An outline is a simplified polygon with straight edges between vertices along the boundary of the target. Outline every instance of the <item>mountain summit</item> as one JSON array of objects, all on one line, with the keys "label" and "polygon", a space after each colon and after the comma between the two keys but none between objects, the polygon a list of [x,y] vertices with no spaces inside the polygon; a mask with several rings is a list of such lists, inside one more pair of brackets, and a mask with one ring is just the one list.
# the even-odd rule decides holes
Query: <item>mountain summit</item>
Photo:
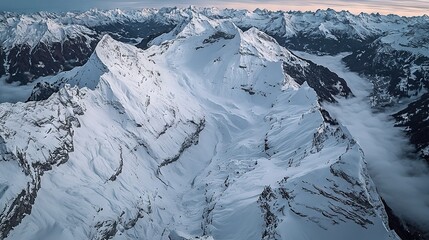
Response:
[{"label": "mountain summit", "polygon": [[[380,112],[402,108],[395,116],[397,124],[405,127],[423,157],[427,155],[428,139],[424,135],[427,124],[427,46],[426,17],[407,18],[366,14],[354,15],[346,11],[289,12],[253,11],[191,7],[183,9],[170,8],[129,11],[116,10],[75,13],[0,14],[0,71],[0,86],[16,91],[22,99],[0,103],[0,239],[293,239],[396,239],[412,236],[417,240],[425,237],[411,225],[420,226],[421,216],[415,221],[395,208],[400,203],[381,190],[376,180],[380,177],[367,160],[374,156],[366,141],[359,141],[355,126],[344,123],[339,111],[344,110],[370,135],[385,135],[383,124],[394,124],[385,119],[378,121],[374,131],[371,106]],[[326,60],[328,68],[305,59],[306,53],[316,54],[312,58]],[[331,59],[343,60],[347,74],[332,67]],[[362,83],[356,73],[366,76],[371,83]],[[411,181],[394,187],[413,187]],[[425,198],[415,199],[423,207]],[[356,109],[353,103],[364,106]]]},{"label": "mountain summit", "polygon": [[0,105],[1,193],[1,204],[5,207],[1,214],[0,228],[3,238],[17,239],[40,238],[81,239],[143,239],[150,238],[173,239],[255,239],[300,238],[397,239],[396,234],[388,228],[387,217],[382,202],[368,173],[363,153],[347,129],[332,119],[319,103],[353,95],[345,81],[327,69],[300,58],[278,44],[276,40],[254,28],[243,31],[230,21],[209,19],[196,15],[185,24],[153,40],[149,49],[141,50],[113,39],[107,35],[102,38],[86,64],[52,78],[49,83],[60,90],[43,100]]}]

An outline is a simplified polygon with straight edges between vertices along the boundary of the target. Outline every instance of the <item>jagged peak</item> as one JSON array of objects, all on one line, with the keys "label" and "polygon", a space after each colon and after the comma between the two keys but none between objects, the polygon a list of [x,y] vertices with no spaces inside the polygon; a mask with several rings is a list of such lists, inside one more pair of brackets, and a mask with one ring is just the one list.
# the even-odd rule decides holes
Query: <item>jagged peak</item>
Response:
[{"label": "jagged peak", "polygon": [[80,87],[86,87],[93,90],[98,86],[103,75],[109,72],[116,75],[119,72],[117,66],[125,63],[127,66],[131,66],[131,62],[137,62],[137,53],[139,50],[133,46],[122,43],[115,40],[109,35],[106,34],[102,37],[91,56],[83,66],[75,68],[72,70],[67,72],[63,72],[54,77],[50,78],[49,81],[54,84],[55,87],[60,88],[67,84]]},{"label": "jagged peak", "polygon": [[97,53],[101,53],[102,54],[104,52],[100,52],[104,49],[107,48],[113,48],[119,44],[120,44],[119,42],[114,40],[109,34],[105,34],[98,43],[95,49],[96,54]]},{"label": "jagged peak", "polygon": [[257,9],[253,10],[253,14],[254,13],[261,15],[266,15],[274,12],[265,8],[264,9],[256,8]]},{"label": "jagged peak", "polygon": [[[292,61],[296,63],[301,63],[306,66],[306,62],[302,61],[296,57],[288,50],[280,46],[278,42],[272,37],[257,28],[253,27],[243,32],[231,19],[215,19],[209,18],[199,13],[194,14],[188,19],[179,24],[174,30],[155,39],[149,44],[154,45],[161,45],[161,43],[168,41],[181,41],[182,39],[186,39],[187,43],[192,43],[192,47],[197,49],[208,46],[217,42],[220,40],[233,40],[229,49],[233,52],[239,53],[243,56],[255,56],[264,61],[275,62],[288,61]],[[188,41],[188,38],[194,38],[196,41]]]},{"label": "jagged peak", "polygon": [[[238,41],[237,50],[235,50],[245,55],[252,55],[261,57],[269,61],[279,61],[282,59],[289,59],[294,56],[287,50],[279,45],[275,39],[257,28],[253,27],[243,32],[234,22],[229,19],[211,19],[199,13],[195,13],[188,19],[183,21],[174,29],[170,32],[162,35],[151,42],[150,45],[159,45],[163,42],[191,38],[204,38],[201,40],[204,44],[216,42],[219,38],[232,39],[237,36],[236,40]],[[200,39],[195,43],[200,44]],[[200,46],[194,46],[197,48]]]},{"label": "jagged peak", "polygon": [[252,27],[247,30],[248,31],[243,32],[244,35],[255,35],[267,41],[272,42],[278,44],[276,40],[272,37],[255,27]]},{"label": "jagged peak", "polygon": [[299,59],[293,55],[290,51],[279,45],[277,41],[272,37],[257,28],[253,27],[242,33],[239,35],[241,36],[240,51],[246,53],[256,55],[265,59],[269,61],[275,61],[284,60],[289,61],[292,57],[295,61],[299,61]]},{"label": "jagged peak", "polygon": [[163,42],[171,40],[200,36],[210,36],[218,32],[221,32],[230,35],[235,35],[240,31],[238,27],[230,20],[216,19],[212,19],[200,13],[194,12],[190,17],[183,20],[171,31],[156,38],[149,43],[149,45],[159,45]]},{"label": "jagged peak", "polygon": [[3,33],[0,33],[0,41],[5,49],[9,49],[19,45],[27,45],[32,49],[39,43],[63,42],[68,38],[73,38],[81,36],[90,36],[95,35],[95,32],[82,25],[76,24],[65,24],[54,18],[56,16],[45,16],[41,14],[27,15],[20,15],[6,18],[3,22],[0,22],[0,27]]},{"label": "jagged peak", "polygon": [[195,12],[192,13],[191,17],[187,23],[183,25],[183,27],[177,36],[178,37],[184,37],[191,36],[200,35],[205,32],[213,29],[214,21],[211,20],[205,16],[199,13]]},{"label": "jagged peak", "polygon": [[136,58],[137,54],[140,50],[131,45],[120,42],[112,38],[110,35],[106,34],[102,38],[98,43],[91,58],[97,57],[106,67],[110,67],[116,64],[123,64],[132,58]]},{"label": "jagged peak", "polygon": [[186,9],[186,10],[191,11],[196,13],[197,12],[202,8],[198,8],[197,6],[193,5],[189,5]]}]

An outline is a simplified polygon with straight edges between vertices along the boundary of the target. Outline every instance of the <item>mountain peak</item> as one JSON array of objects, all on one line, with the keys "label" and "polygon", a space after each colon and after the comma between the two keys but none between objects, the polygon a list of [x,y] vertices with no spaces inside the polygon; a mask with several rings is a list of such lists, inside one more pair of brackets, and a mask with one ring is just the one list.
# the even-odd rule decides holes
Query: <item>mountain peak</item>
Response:
[{"label": "mountain peak", "polygon": [[133,46],[126,44],[120,42],[112,38],[110,35],[106,34],[102,38],[97,45],[95,49],[93,54],[97,58],[109,69],[115,66],[115,65],[122,64],[136,58],[139,50]]},{"label": "mountain peak", "polygon": [[[47,80],[52,84],[51,88],[60,88],[67,84],[81,88],[86,87],[93,90],[98,86],[101,78],[108,72],[117,72],[117,66],[128,61],[135,61],[128,59],[132,56],[136,56],[132,54],[132,50],[138,51],[138,49],[132,49],[135,47],[124,44],[117,41],[107,34],[105,34],[96,46],[94,51],[86,63],[82,66],[72,69],[71,71],[63,72]],[[29,99],[34,100],[38,98],[32,95]],[[38,91],[37,87],[34,90]]]},{"label": "mountain peak", "polygon": [[158,37],[152,40],[149,45],[159,45],[163,42],[171,40],[185,39],[191,37],[206,36],[210,36],[218,32],[222,32],[229,35],[234,35],[238,33],[239,29],[232,21],[219,19],[212,19],[200,13],[195,13],[190,15],[190,17],[181,21],[173,30]]},{"label": "mountain peak", "polygon": [[[190,7],[185,9],[169,8],[158,10],[103,10],[52,15],[41,13],[28,16],[10,14],[11,25],[21,20],[16,33],[25,33],[27,29],[38,29],[36,42],[51,41],[52,45],[45,44],[14,62],[21,66],[28,55],[48,50],[42,57],[30,59],[30,64],[58,55],[67,56],[67,52],[57,54],[58,47],[71,52],[70,61],[81,60],[78,66],[69,71],[49,73],[37,85],[30,102],[0,105],[0,203],[4,205],[0,223],[0,238],[21,239],[49,237],[59,239],[103,239],[116,238],[139,239],[156,238],[185,239],[255,239],[282,238],[301,239],[304,231],[307,238],[396,239],[395,234],[388,229],[383,205],[367,172],[363,151],[335,114],[330,116],[331,102],[346,100],[341,98],[353,95],[343,78],[326,68],[299,57],[285,47],[296,49],[318,46],[314,51],[324,51],[326,40],[332,48],[342,37],[352,37],[354,32],[362,33],[361,41],[370,25],[372,34],[382,28],[370,20],[331,10],[301,13],[275,12],[257,9],[253,12]],[[61,41],[61,36],[68,39],[75,25],[96,31],[95,39],[87,46],[87,35],[79,35],[79,44],[73,45]],[[119,41],[147,42],[156,37],[151,47],[143,50]],[[82,58],[75,54],[86,45],[89,53]],[[144,35],[143,30],[153,28],[153,35]],[[0,31],[6,22],[0,17]],[[8,52],[5,59],[18,54]],[[48,39],[50,32],[59,38]],[[51,69],[50,64],[36,69]]]},{"label": "mountain peak", "polygon": [[90,39],[95,32],[82,25],[74,24],[64,24],[56,19],[51,15],[47,16],[41,13],[40,14],[11,16],[0,22],[0,27],[3,33],[0,33],[0,41],[5,49],[11,49],[16,46],[25,45],[29,46],[32,49],[41,43],[48,44],[56,42],[61,43],[68,39],[72,39],[81,36],[86,36]]},{"label": "mountain peak", "polygon": [[289,59],[293,57],[291,52],[284,48],[280,46],[276,40],[272,37],[261,31],[257,28],[253,27],[246,31],[241,33],[241,51],[250,54],[255,54],[261,57],[270,61],[277,61]]},{"label": "mountain peak", "polygon": [[98,43],[95,49],[95,53],[97,53],[97,55],[102,55],[106,54],[106,50],[111,50],[118,47],[120,43],[112,38],[109,34],[105,34]]}]

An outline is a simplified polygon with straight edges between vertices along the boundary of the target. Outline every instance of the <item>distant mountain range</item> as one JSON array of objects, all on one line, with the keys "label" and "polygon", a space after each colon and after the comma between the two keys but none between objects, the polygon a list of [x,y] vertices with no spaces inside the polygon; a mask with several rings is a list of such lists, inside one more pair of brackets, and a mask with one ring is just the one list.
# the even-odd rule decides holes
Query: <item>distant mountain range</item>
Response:
[{"label": "distant mountain range", "polygon": [[[19,98],[0,103],[0,239],[200,239],[426,239],[429,233],[419,228],[425,223],[408,222],[383,202],[368,171],[364,152],[352,134],[323,107],[355,96],[345,80],[327,68],[297,56],[294,50],[319,55],[333,55],[348,52],[342,60],[349,70],[367,77],[373,85],[369,101],[376,112],[397,109],[392,117],[407,133],[418,154],[429,162],[429,113],[428,108],[429,66],[429,16],[407,18],[394,15],[363,14],[355,15],[345,11],[289,12],[254,11],[190,7],[182,9],[176,8],[74,12],[58,14],[44,12],[28,15],[9,13],[0,14],[0,74],[6,86],[22,91],[27,101],[15,103]],[[33,91],[24,90],[24,86],[34,86]]]}]

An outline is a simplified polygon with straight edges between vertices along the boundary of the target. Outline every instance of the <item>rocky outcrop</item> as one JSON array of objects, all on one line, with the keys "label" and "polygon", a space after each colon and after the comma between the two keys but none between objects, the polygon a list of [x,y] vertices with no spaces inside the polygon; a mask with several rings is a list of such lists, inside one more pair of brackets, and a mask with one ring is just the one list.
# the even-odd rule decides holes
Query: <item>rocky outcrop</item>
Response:
[{"label": "rocky outcrop", "polygon": [[15,46],[7,52],[6,63],[7,68],[6,71],[8,77],[6,81],[9,83],[18,82],[23,85],[24,85],[38,77],[56,74],[62,71],[69,70],[77,66],[83,65],[88,59],[96,46],[97,40],[87,40],[85,36],[80,36],[74,39],[70,39],[63,42],[43,43],[42,42],[33,47],[24,44],[24,45]]},{"label": "rocky outcrop", "polygon": [[[7,237],[10,231],[20,224],[24,217],[31,214],[32,208],[42,184],[42,177],[44,173],[52,170],[67,162],[69,158],[69,153],[74,151],[73,137],[75,128],[81,127],[77,116],[83,114],[81,107],[75,100],[69,98],[68,90],[63,89],[59,95],[61,99],[51,100],[57,103],[58,111],[53,110],[49,116],[40,116],[36,119],[30,118],[24,116],[20,124],[26,124],[17,132],[15,131],[13,135],[9,135],[11,125],[7,116],[12,114],[16,114],[13,109],[1,108],[0,113],[3,117],[0,120],[2,123],[0,139],[4,139],[0,143],[0,145],[3,161],[15,161],[21,168],[28,181],[25,188],[15,196],[13,201],[6,205],[0,214],[0,236],[2,239]],[[35,141],[31,135],[37,129],[52,126],[45,136],[46,142],[42,141],[35,145],[37,146],[30,146],[32,141]],[[43,148],[45,144],[50,145],[51,149],[43,150],[47,154],[36,157],[31,152],[33,147],[38,149]],[[33,112],[45,108],[47,103],[40,105],[35,103],[27,105],[26,111]],[[23,145],[10,146],[15,141],[13,139],[25,136],[27,134],[27,138]],[[65,117],[61,115],[62,111],[69,107],[73,109],[70,115]],[[51,146],[52,139],[55,139],[55,144]]]},{"label": "rocky outcrop", "polygon": [[408,98],[417,95],[425,89],[429,89],[429,58],[425,56],[406,51],[396,50],[387,44],[377,41],[367,45],[364,48],[357,50],[350,55],[345,57],[343,60],[351,71],[357,72],[366,76],[371,80],[374,86],[371,98],[372,105],[376,107],[381,107],[396,104],[402,98]]},{"label": "rocky outcrop", "polygon": [[43,82],[38,82],[33,89],[31,94],[27,101],[39,101],[48,99],[52,94],[59,91],[59,87],[53,85],[49,83]]},{"label": "rocky outcrop", "polygon": [[404,128],[406,133],[409,135],[411,141],[417,148],[419,155],[425,159],[429,164],[429,135],[427,134],[429,131],[429,94],[427,93],[421,96],[418,100],[410,104],[404,109],[393,115],[397,122],[396,126]]},{"label": "rocky outcrop", "polygon": [[201,119],[200,122],[197,123],[193,121],[188,122],[193,125],[195,129],[190,135],[185,138],[181,145],[180,149],[179,149],[177,154],[170,158],[164,160],[159,166],[157,172],[159,174],[162,167],[166,166],[177,161],[186,149],[187,149],[193,145],[199,144],[198,143],[199,136],[205,125],[205,119]]},{"label": "rocky outcrop", "polygon": [[341,78],[336,74],[332,72],[328,69],[322,66],[309,62],[309,66],[304,68],[297,65],[283,64],[283,68],[286,74],[292,77],[298,84],[302,84],[306,81],[310,87],[311,87],[315,90],[320,100],[330,102],[336,102],[335,97],[353,97],[353,94],[344,79]]}]

